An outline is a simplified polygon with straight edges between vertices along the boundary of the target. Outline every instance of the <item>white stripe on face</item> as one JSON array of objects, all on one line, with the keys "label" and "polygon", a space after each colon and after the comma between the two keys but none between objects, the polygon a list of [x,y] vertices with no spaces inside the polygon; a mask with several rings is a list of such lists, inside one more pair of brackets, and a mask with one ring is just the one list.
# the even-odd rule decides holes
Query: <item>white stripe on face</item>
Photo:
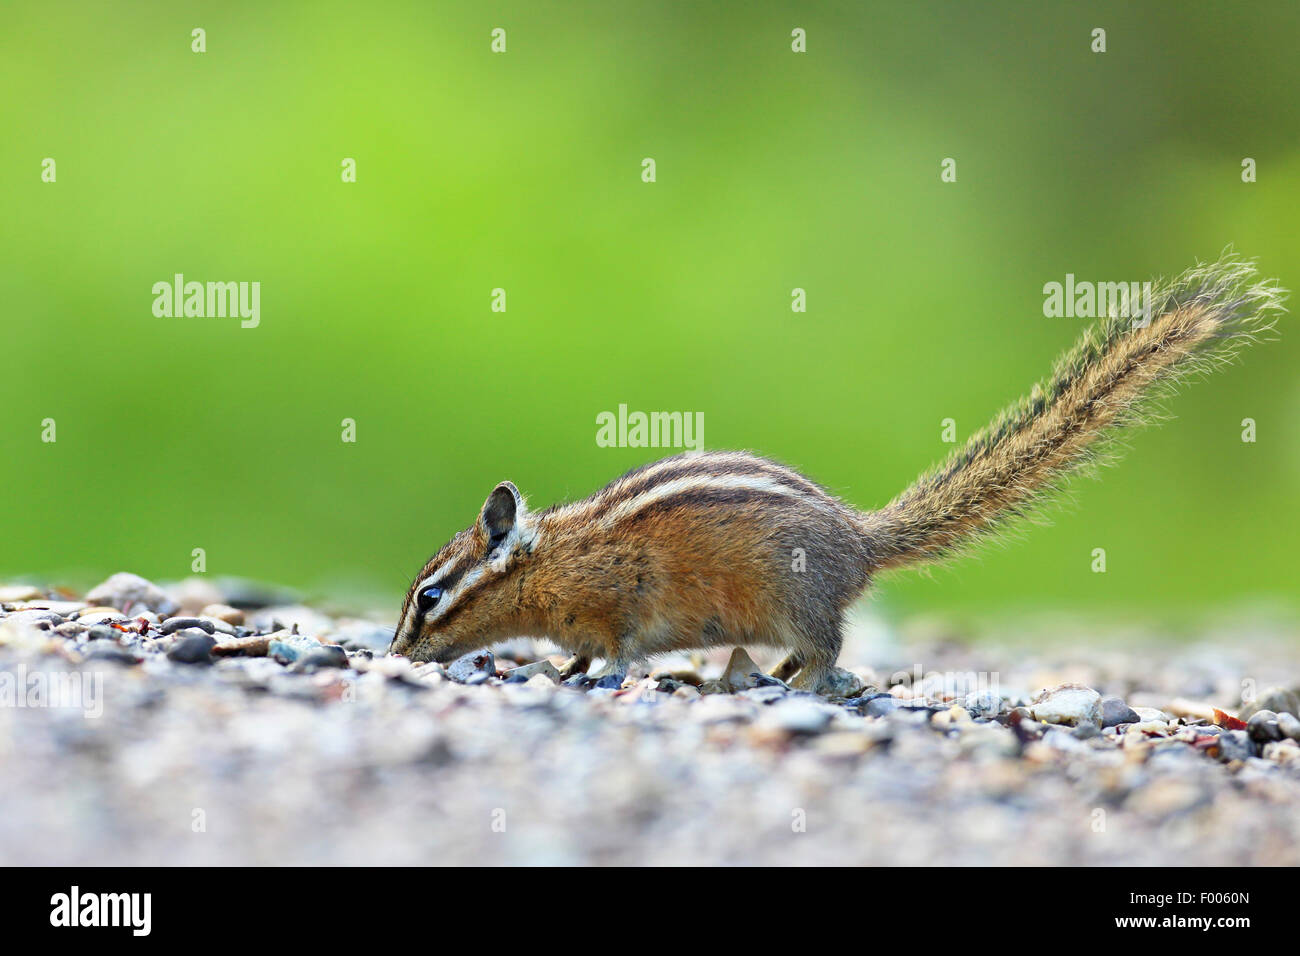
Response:
[{"label": "white stripe on face", "polygon": [[601,519],[601,525],[607,527],[657,502],[678,494],[695,491],[720,490],[748,490],[779,495],[800,500],[808,500],[799,490],[762,475],[695,475],[664,481],[611,508]]},{"label": "white stripe on face", "polygon": [[[480,565],[469,570],[461,577],[454,587],[446,589],[436,605],[424,616],[423,621],[434,621],[441,617],[456,600],[470,589],[482,578],[485,572],[484,567]],[[437,586],[437,575],[432,575],[421,583],[421,589],[431,586]]]}]

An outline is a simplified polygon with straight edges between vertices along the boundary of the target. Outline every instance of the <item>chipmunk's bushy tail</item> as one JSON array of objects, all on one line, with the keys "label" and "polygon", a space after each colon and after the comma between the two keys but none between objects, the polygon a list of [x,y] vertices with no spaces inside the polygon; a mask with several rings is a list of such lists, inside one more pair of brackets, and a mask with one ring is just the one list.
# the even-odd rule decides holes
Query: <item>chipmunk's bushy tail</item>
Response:
[{"label": "chipmunk's bushy tail", "polygon": [[1110,317],[1095,324],[1057,363],[1052,374],[937,467],[924,475],[882,510],[862,517],[876,571],[946,557],[1034,510],[1063,485],[1067,478],[1101,461],[1117,432],[1147,420],[1156,402],[1189,377],[1228,362],[1242,347],[1272,328],[1285,296],[1275,283],[1260,280],[1252,264],[1230,255],[1217,262],[1193,268],[1172,281],[1152,283],[1149,324],[1142,328],[1141,319]]}]

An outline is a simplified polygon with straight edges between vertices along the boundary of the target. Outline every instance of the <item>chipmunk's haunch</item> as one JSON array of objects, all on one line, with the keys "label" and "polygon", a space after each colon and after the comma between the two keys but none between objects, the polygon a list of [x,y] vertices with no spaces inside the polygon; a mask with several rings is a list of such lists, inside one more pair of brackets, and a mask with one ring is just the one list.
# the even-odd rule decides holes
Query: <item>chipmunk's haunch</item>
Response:
[{"label": "chipmunk's haunch", "polygon": [[1100,322],[1059,360],[1051,376],[882,510],[860,513],[791,469],[747,453],[727,452],[677,456],[635,469],[584,500],[531,513],[513,484],[504,481],[490,493],[475,524],[455,536],[424,566],[407,595],[391,651],[419,660],[447,661],[492,643],[520,635],[545,636],[574,654],[579,667],[600,656],[611,674],[659,652],[722,645],[775,645],[790,652],[774,674],[816,690],[826,685],[840,652],[843,612],[879,571],[946,556],[1028,512],[1070,475],[1095,462],[1116,430],[1139,422],[1151,402],[1188,374],[1213,367],[1269,326],[1282,301],[1277,287],[1258,281],[1251,266],[1231,258],[1192,270],[1155,290],[1149,325],[1116,316]]}]

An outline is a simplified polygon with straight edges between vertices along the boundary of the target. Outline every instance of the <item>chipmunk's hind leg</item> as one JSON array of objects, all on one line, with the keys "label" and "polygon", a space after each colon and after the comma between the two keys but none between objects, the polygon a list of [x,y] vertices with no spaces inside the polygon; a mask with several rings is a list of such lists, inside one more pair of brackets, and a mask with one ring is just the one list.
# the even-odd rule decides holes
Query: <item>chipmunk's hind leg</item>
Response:
[{"label": "chipmunk's hind leg", "polygon": [[814,627],[808,637],[806,649],[796,652],[790,656],[802,655],[803,661],[798,673],[790,683],[793,687],[828,696],[841,696],[847,673],[836,666],[843,641],[839,619],[825,622]]},{"label": "chipmunk's hind leg", "polygon": [[773,677],[784,682],[789,683],[794,676],[804,665],[804,656],[799,652],[792,652],[787,656],[769,672],[769,676]]}]

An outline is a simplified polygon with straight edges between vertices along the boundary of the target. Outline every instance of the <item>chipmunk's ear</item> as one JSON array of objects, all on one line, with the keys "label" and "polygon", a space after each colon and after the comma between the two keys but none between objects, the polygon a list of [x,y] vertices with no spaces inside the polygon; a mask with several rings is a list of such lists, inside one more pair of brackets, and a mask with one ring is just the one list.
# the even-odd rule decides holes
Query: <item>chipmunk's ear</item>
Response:
[{"label": "chipmunk's ear", "polygon": [[513,482],[503,481],[494,488],[485,501],[480,517],[480,523],[488,538],[490,551],[498,545],[515,527],[519,519],[525,511],[525,502]]}]

